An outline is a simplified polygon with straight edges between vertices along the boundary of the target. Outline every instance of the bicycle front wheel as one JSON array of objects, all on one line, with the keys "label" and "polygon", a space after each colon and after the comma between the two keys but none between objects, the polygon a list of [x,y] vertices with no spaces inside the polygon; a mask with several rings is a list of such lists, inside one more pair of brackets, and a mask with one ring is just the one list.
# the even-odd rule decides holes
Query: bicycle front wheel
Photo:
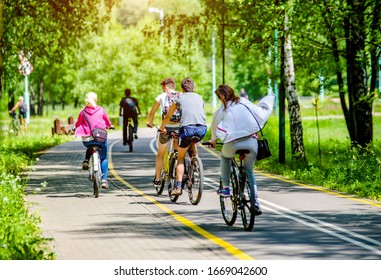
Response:
[{"label": "bicycle front wheel", "polygon": [[202,161],[200,157],[196,156],[191,159],[190,172],[189,170],[190,177],[188,183],[188,193],[190,201],[193,205],[197,205],[200,201],[202,196],[203,188],[204,175],[203,172],[203,166]]},{"label": "bicycle front wheel", "polygon": [[253,186],[251,185],[246,173],[246,171],[244,175],[241,179],[240,182],[240,208],[242,220],[244,228],[246,231],[250,231],[253,229],[255,220],[255,195]]}]

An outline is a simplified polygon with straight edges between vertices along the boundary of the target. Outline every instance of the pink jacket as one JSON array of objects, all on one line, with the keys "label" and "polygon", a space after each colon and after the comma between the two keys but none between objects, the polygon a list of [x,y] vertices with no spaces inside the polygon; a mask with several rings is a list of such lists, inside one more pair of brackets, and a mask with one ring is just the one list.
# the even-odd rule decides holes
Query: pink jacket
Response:
[{"label": "pink jacket", "polygon": [[78,119],[75,125],[76,129],[75,134],[77,136],[91,136],[91,131],[87,121],[83,113],[85,111],[91,126],[91,129],[97,128],[101,128],[106,129],[104,128],[112,126],[107,114],[103,108],[99,106],[94,107],[96,108],[90,107],[85,107],[79,114]]}]

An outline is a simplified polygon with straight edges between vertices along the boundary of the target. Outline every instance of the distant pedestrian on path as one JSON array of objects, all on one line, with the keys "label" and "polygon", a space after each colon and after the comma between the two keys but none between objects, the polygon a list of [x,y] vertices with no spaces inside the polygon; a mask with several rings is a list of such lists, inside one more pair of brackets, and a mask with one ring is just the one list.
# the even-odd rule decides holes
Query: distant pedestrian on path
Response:
[{"label": "distant pedestrian on path", "polygon": [[[102,142],[95,141],[92,136],[91,129],[98,128],[106,129],[107,127],[112,128],[113,127],[106,112],[102,107],[97,105],[97,94],[93,92],[88,92],[85,97],[86,106],[79,114],[78,119],[75,125],[76,128],[75,135],[82,137],[83,145],[87,148],[86,153],[85,160],[83,161],[82,168],[86,170],[88,167],[89,161],[91,154],[91,150],[88,148],[92,145],[99,145],[101,148],[99,152],[101,162],[102,180],[101,187],[107,190],[108,186],[107,178],[108,172],[108,141]],[[89,121],[88,123],[87,118]]]},{"label": "distant pedestrian on path", "polygon": [[128,140],[127,137],[127,133],[128,119],[132,118],[133,124],[133,128],[134,138],[136,139],[138,138],[137,134],[138,126],[138,115],[140,114],[140,110],[137,98],[131,97],[131,90],[126,88],[125,93],[125,97],[121,99],[120,104],[119,112],[119,116],[123,116],[123,145],[126,145]]}]

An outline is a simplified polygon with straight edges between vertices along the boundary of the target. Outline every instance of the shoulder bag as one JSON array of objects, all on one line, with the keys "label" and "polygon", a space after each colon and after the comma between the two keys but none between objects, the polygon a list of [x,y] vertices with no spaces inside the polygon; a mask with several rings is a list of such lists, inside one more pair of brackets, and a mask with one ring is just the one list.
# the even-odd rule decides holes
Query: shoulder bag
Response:
[{"label": "shoulder bag", "polygon": [[256,122],[257,122],[258,126],[260,129],[261,137],[263,138],[256,140],[258,141],[258,145],[257,160],[261,160],[267,158],[271,156],[271,152],[269,147],[267,139],[265,138],[264,137],[262,130],[257,120],[254,115],[251,111],[245,104],[241,103],[239,104],[241,104],[247,108],[252,115]]},{"label": "shoulder bag", "polygon": [[88,124],[92,134],[92,138],[93,137],[95,141],[100,142],[105,142],[107,139],[107,133],[106,129],[98,128],[96,128],[92,129],[86,113],[87,112],[83,111],[83,114]]}]

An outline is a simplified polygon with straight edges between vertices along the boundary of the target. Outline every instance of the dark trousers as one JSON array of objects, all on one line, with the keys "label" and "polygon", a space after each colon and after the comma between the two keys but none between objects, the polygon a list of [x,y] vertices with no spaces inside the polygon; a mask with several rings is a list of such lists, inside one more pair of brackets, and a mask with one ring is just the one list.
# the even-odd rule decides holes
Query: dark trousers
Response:
[{"label": "dark trousers", "polygon": [[138,115],[130,117],[125,118],[124,116],[123,121],[123,143],[126,144],[128,139],[127,139],[128,121],[129,118],[132,119],[133,123],[133,133],[137,134],[138,126]]}]

